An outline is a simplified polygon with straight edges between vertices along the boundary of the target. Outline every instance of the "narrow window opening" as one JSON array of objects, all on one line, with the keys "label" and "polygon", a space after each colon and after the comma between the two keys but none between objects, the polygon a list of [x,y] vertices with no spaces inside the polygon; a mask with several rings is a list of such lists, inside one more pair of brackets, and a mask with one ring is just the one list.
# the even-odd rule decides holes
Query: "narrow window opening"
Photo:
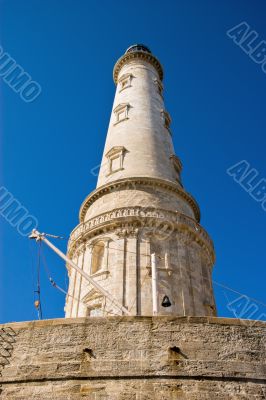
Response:
[{"label": "narrow window opening", "polygon": [[103,268],[104,256],[104,247],[105,247],[103,242],[98,242],[94,247],[93,251],[92,260],[91,274],[93,274],[97,272]]}]

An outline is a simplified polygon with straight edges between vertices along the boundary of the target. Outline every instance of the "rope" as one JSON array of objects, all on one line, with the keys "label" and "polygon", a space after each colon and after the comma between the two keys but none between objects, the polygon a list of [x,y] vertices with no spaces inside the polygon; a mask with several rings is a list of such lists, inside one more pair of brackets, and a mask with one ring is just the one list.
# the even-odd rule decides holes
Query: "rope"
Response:
[{"label": "rope", "polygon": [[[48,236],[61,239],[71,241],[70,237],[65,237],[57,236],[53,235],[45,234],[45,236]],[[125,251],[122,249],[120,249],[116,247],[109,247],[109,249],[110,249],[123,252]],[[141,253],[138,255],[142,255],[150,258],[151,256],[148,254]],[[133,254],[137,254],[136,252],[132,251],[127,251],[128,253]],[[101,247],[101,246],[96,244],[94,245],[92,246],[94,247]],[[159,256],[157,255],[157,257],[161,257]]]},{"label": "rope", "polygon": [[78,299],[74,296],[70,294],[58,285],[57,284],[52,278],[48,266],[45,256],[44,251],[42,251],[41,254],[41,256],[43,263],[48,279],[52,286],[53,287],[63,293],[67,296],[71,297],[79,303],[85,304],[85,303]]},{"label": "rope", "polygon": [[32,275],[31,273],[32,278],[31,280],[32,286],[33,300],[33,304],[35,300],[35,269],[33,255],[33,249],[32,244],[29,240],[28,242],[29,248],[29,254],[31,267]]},{"label": "rope", "polygon": [[[266,307],[266,304],[262,302],[261,301],[251,297],[227,286],[219,283],[213,280],[211,280],[214,284],[235,293],[239,295],[244,296],[250,300],[265,307]],[[203,278],[205,279],[209,281],[211,281],[207,278]]]},{"label": "rope", "polygon": [[37,294],[37,299],[34,303],[38,313],[38,319],[41,320],[42,318],[42,313],[41,298],[40,279],[40,263],[41,245],[41,241],[39,244],[38,250],[37,269],[37,290],[36,290],[33,292]]},{"label": "rope", "polygon": [[[48,266],[44,252],[43,250],[41,253],[41,256],[46,273],[50,282],[52,286],[53,287],[61,292],[67,296],[71,297],[72,298],[79,303],[81,303],[85,305],[87,308],[87,304],[82,301],[83,300],[78,299],[74,296],[70,294],[58,285],[56,283],[52,278]],[[107,314],[111,314],[117,316],[119,316],[119,314],[109,311],[105,310],[105,311]],[[115,300],[113,300],[110,305],[112,305],[114,301]]]},{"label": "rope", "polygon": [[[202,278],[210,282],[212,282],[216,285],[242,296],[244,296],[250,300],[265,307],[266,307],[266,304],[259,300],[249,296],[221,283],[217,282],[214,280],[203,277]],[[53,235],[47,234],[47,236],[58,238],[66,240],[71,240],[70,237],[64,237]],[[138,253],[133,251],[127,251],[127,253],[143,255],[149,258],[151,257],[151,255],[142,253]],[[110,247],[108,248],[112,250],[124,252],[124,249],[120,249],[116,247]],[[164,260],[164,257],[157,255],[156,256],[159,260]],[[136,300],[134,300],[134,302],[129,309],[129,311],[132,309]],[[147,277],[148,273],[147,273],[144,279],[142,285]],[[96,244],[95,243],[94,247],[102,247]]]},{"label": "rope", "polygon": [[68,239],[62,236],[54,235],[46,233],[42,235],[46,236],[58,239],[64,239],[62,240]]}]

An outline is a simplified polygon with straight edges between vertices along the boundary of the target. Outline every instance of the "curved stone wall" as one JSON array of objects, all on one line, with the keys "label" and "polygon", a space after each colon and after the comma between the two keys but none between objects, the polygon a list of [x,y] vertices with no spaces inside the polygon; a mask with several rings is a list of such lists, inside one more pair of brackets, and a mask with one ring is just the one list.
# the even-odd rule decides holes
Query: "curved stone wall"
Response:
[{"label": "curved stone wall", "polygon": [[86,221],[91,218],[114,209],[119,206],[124,207],[131,207],[133,206],[138,207],[159,209],[162,208],[182,213],[194,219],[196,218],[191,207],[185,199],[175,193],[161,190],[154,187],[146,188],[119,189],[118,188],[109,192],[106,192],[104,196],[99,197],[88,209],[85,216],[84,221]]},{"label": "curved stone wall", "polygon": [[161,208],[178,212],[185,214],[199,222],[200,218],[200,211],[196,202],[192,196],[182,189],[179,185],[157,179],[147,178],[132,178],[111,183],[99,188],[91,193],[84,201],[80,209],[80,222],[83,222],[104,212],[109,211],[120,206],[122,207],[135,206]]},{"label": "curved stone wall", "polygon": [[8,324],[0,327],[11,329],[16,339],[13,343],[12,353],[3,369],[0,383],[1,400],[51,400],[142,400],[171,400],[176,399],[209,400],[256,400],[265,399],[266,393],[265,343],[266,333],[266,323],[233,319],[188,317],[184,318],[162,317],[113,317],[109,318],[87,318],[54,320]]},{"label": "curved stone wall", "polygon": [[[212,267],[214,260],[214,253],[212,243],[207,234],[195,221],[181,214],[166,213],[162,210],[153,211],[140,209],[136,216],[136,208],[125,209],[118,209],[107,215],[103,215],[98,219],[94,219],[83,224],[72,234],[68,254],[76,264],[110,293],[133,315],[152,315],[151,254],[156,252],[158,281],[158,309],[159,315],[173,315],[177,316],[190,315],[205,316],[217,314],[212,286]],[[100,315],[121,314],[121,310],[117,310],[111,302],[95,292],[94,288],[73,269],[69,267],[69,288],[65,307],[66,317],[84,317],[96,312]],[[92,261],[99,248],[99,243],[103,248],[103,259],[99,271],[94,271]],[[161,305],[163,299],[166,294],[170,298],[171,306],[166,308]],[[166,223],[170,224],[168,230],[163,229]]]},{"label": "curved stone wall", "polygon": [[[135,176],[146,176],[170,180],[175,182],[176,178],[176,174],[172,163],[170,157],[175,154],[173,146],[171,132],[165,125],[164,111],[166,113],[163,97],[159,92],[157,83],[161,81],[157,71],[152,64],[138,57],[122,66],[119,72],[118,81],[125,77],[130,77],[130,82],[124,90],[120,82],[117,87],[110,119],[97,187],[101,186],[108,182],[123,178]],[[123,168],[109,176],[108,171],[108,152],[117,146],[124,146],[125,152],[123,159]],[[122,107],[127,105],[127,117],[120,122],[117,122],[117,107]]]}]

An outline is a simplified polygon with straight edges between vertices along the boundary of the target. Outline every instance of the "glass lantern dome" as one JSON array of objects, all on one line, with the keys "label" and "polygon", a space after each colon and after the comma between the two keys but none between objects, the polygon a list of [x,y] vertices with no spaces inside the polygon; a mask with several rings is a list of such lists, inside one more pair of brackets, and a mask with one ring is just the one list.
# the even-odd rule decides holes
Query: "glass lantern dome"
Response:
[{"label": "glass lantern dome", "polygon": [[141,52],[139,51],[149,53],[151,54],[151,53],[150,49],[146,46],[142,44],[135,44],[131,46],[126,50],[126,53],[137,52]]}]

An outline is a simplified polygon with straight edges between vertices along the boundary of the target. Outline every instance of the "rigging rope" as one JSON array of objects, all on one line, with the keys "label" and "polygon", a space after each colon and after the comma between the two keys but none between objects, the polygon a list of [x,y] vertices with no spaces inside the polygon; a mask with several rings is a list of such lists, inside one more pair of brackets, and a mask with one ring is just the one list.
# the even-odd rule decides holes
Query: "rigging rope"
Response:
[{"label": "rigging rope", "polygon": [[41,298],[40,279],[40,263],[41,247],[41,243],[40,241],[38,249],[37,268],[37,290],[34,291],[36,294],[37,299],[34,302],[35,308],[37,309],[38,315],[38,319],[41,320],[42,318],[42,311]]},{"label": "rigging rope", "polygon": [[53,287],[63,293],[67,296],[71,297],[79,303],[81,303],[85,304],[85,303],[78,299],[74,296],[70,294],[58,285],[57,284],[52,278],[48,266],[45,256],[44,251],[42,251],[41,254],[41,256],[43,263],[48,279]]},{"label": "rigging rope", "polygon": [[[213,282],[216,285],[230,291],[239,295],[244,296],[250,300],[265,307],[266,307],[266,304],[261,301],[251,297],[232,288],[209,278],[201,277],[205,280]],[[67,240],[71,240],[70,237],[62,236],[58,236],[49,234],[45,234],[45,235],[56,238]],[[119,248],[110,246],[109,248],[110,250],[114,250],[124,252],[124,249]],[[152,257],[148,254],[138,253],[140,254],[138,255],[143,255],[149,258]],[[134,254],[138,254],[137,252],[132,251],[128,251],[128,253]],[[156,255],[157,258],[162,260],[163,258],[162,256]],[[133,308],[134,304],[134,303],[130,305],[129,311]],[[96,244],[95,243],[94,247],[101,247]],[[147,273],[144,279],[144,281],[147,277]],[[142,286],[144,282],[145,281],[140,285]],[[78,301],[80,300],[75,299]]]},{"label": "rigging rope", "polygon": [[32,286],[33,300],[33,304],[35,300],[35,266],[33,254],[33,249],[30,241],[28,242],[29,246],[30,259],[31,269],[31,278],[32,276],[31,282]]}]

